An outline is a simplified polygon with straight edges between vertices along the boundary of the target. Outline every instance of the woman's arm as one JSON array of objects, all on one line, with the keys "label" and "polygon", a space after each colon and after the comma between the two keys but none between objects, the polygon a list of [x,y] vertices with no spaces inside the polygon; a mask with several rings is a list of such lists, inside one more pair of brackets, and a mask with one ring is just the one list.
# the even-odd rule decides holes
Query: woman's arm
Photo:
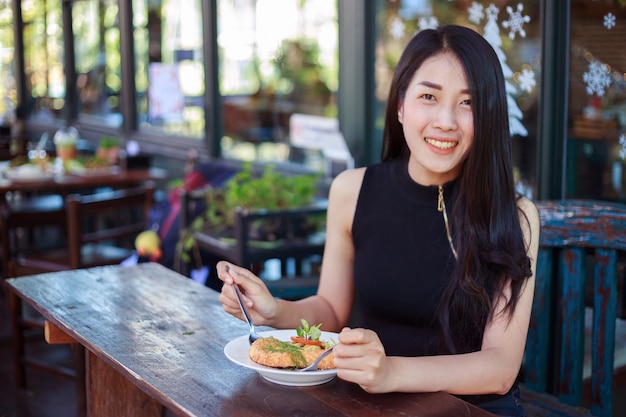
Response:
[{"label": "woman's arm", "polygon": [[444,391],[455,394],[506,393],[515,381],[522,362],[534,293],[534,277],[539,240],[539,219],[536,207],[527,198],[519,201],[520,210],[526,215],[521,217],[522,228],[528,247],[527,254],[531,260],[533,273],[522,290],[514,314],[510,317],[503,311],[508,290],[496,305],[494,316],[486,326],[481,350],[466,354],[408,358],[398,357],[386,357],[377,336],[369,330],[357,329],[345,329],[340,335],[340,344],[335,347],[335,363],[338,368],[338,377],[360,384],[367,392],[389,392],[393,391],[416,392]]},{"label": "woman's arm", "polygon": [[[354,250],[351,233],[351,227],[357,200],[365,168],[343,171],[334,180],[330,189],[327,215],[326,238],[319,288],[316,295],[297,301],[288,301],[272,297],[262,280],[247,270],[224,262],[218,263],[218,275],[227,285],[235,281],[244,291],[244,301],[248,306],[255,324],[271,326],[277,328],[297,328],[302,317],[312,324],[322,323],[325,331],[338,331],[347,324],[352,307],[353,297],[353,266]],[[225,285],[219,298],[226,312],[241,318],[241,314],[232,289]],[[226,271],[226,264],[231,271]]]}]

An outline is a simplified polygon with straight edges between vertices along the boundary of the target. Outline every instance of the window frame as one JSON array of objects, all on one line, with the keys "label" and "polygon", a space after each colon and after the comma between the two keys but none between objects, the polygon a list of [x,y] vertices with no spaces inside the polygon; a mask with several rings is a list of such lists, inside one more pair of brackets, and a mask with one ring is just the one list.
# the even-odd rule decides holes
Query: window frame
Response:
[{"label": "window frame", "polygon": [[[86,139],[95,141],[103,134],[114,134],[139,143],[143,152],[153,155],[184,160],[190,148],[194,148],[202,159],[220,158],[219,140],[222,134],[222,113],[217,74],[217,0],[201,0],[205,38],[204,47],[205,83],[205,135],[201,140],[138,130],[137,122],[134,71],[134,60],[123,57],[134,57],[132,18],[132,2],[119,0],[122,61],[123,104],[122,109],[124,120],[120,130],[78,121],[77,110],[71,18],[71,7],[76,0],[63,0],[63,12],[67,94],[63,120],[46,122],[29,119],[26,108],[25,130],[33,136],[46,131],[52,133],[62,125],[75,125]],[[374,121],[375,102],[373,98],[374,82],[374,34],[368,29],[374,26],[376,10],[380,3],[376,0],[338,0],[339,53],[339,87],[337,94],[339,124],[354,157],[356,166],[362,166],[379,161],[381,134]],[[564,182],[567,85],[569,17],[570,2],[558,2],[542,1],[543,20],[542,58],[541,103],[538,139],[537,198],[562,198],[564,191]],[[19,0],[13,0],[13,7],[16,18],[16,49],[15,60],[20,102],[25,103],[24,57],[19,46],[23,43],[23,26]],[[289,167],[298,171],[299,166]]]}]

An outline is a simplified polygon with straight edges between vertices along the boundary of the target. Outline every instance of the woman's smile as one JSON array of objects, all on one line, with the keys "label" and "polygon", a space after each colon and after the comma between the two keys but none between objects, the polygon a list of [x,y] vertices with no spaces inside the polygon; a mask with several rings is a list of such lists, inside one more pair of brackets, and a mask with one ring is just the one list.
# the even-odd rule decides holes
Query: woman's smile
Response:
[{"label": "woman's smile", "polygon": [[458,145],[458,141],[446,140],[441,140],[433,138],[428,137],[424,139],[428,144],[435,148],[439,150],[450,150]]}]

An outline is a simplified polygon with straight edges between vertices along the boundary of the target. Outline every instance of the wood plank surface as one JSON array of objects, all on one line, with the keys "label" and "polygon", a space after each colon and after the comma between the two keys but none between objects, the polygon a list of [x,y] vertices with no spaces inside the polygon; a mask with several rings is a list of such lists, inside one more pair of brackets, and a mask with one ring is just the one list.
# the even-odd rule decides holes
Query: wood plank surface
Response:
[{"label": "wood plank surface", "polygon": [[78,342],[70,336],[64,331],[54,324],[51,323],[47,320],[45,320],[44,325],[44,335],[45,339],[48,344],[73,344]]},{"label": "wood plank surface", "polygon": [[[223,347],[231,340],[247,333],[247,325],[223,311],[216,292],[158,264],[142,264],[132,267],[112,266],[44,274],[7,280],[9,287],[40,312],[50,322],[88,349],[88,385],[96,383],[93,375],[100,375],[99,388],[88,387],[88,408],[93,416],[104,415],[97,412],[98,407],[111,407],[112,402],[119,401],[115,407],[149,407],[136,415],[160,415],[154,404],[160,404],[178,416],[381,416],[490,416],[486,412],[446,393],[369,395],[356,385],[337,379],[322,385],[311,387],[293,387],[277,385],[264,379],[255,372],[232,363],[224,356]],[[133,386],[147,395],[135,393]]]}]

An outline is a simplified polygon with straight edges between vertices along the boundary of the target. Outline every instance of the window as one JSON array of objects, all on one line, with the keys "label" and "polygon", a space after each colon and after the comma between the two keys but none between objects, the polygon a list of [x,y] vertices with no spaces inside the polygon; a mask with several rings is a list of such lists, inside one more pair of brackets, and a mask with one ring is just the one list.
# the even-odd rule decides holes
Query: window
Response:
[{"label": "window", "polygon": [[[27,93],[25,105],[34,117],[46,119],[61,118],[66,98],[66,83],[63,58],[64,54],[62,14],[61,0],[31,0],[22,2],[22,16],[24,24],[24,58]],[[6,0],[7,6],[2,8],[4,14],[12,9]]]},{"label": "window", "polygon": [[15,116],[15,109],[17,102],[17,96],[16,83],[13,65],[14,55],[13,15],[10,0],[0,0],[0,100],[0,125],[11,123]]},{"label": "window", "polygon": [[111,127],[120,127],[123,120],[120,105],[120,91],[122,86],[121,73],[119,14],[117,0],[84,0],[74,2],[72,10],[72,26],[74,37],[76,83],[78,98],[78,110],[80,119]]},{"label": "window", "polygon": [[622,2],[594,2],[573,0],[571,6],[571,16],[568,120],[566,194],[567,198],[586,198],[626,202],[626,176],[624,172],[624,161],[626,157],[626,56],[623,51],[623,40],[626,36],[626,5]]},{"label": "window", "polygon": [[203,56],[203,44],[202,9],[200,0],[159,0],[153,1],[135,0],[133,4],[134,14],[133,18],[136,68],[137,106],[139,126],[142,130],[153,131],[199,139],[204,138],[205,128],[205,113],[204,104],[205,84]]},{"label": "window", "polygon": [[514,150],[514,168],[516,172],[518,191],[532,198],[536,193],[536,158],[538,135],[538,83],[541,71],[540,1],[490,1],[452,2],[445,0],[379,0],[377,14],[377,31],[375,75],[377,111],[377,127],[381,130],[377,138],[382,138],[385,104],[394,69],[406,44],[412,35],[420,30],[446,24],[459,24],[473,28],[489,41],[499,55],[507,84],[510,129]]},{"label": "window", "polygon": [[324,170],[324,162],[318,150],[293,146],[290,141],[290,120],[293,114],[313,115],[333,119],[338,118],[335,97],[338,86],[338,37],[336,0],[218,0],[218,15],[219,85],[223,109],[223,136],[220,142],[223,157],[270,162],[297,162],[319,171]]}]

